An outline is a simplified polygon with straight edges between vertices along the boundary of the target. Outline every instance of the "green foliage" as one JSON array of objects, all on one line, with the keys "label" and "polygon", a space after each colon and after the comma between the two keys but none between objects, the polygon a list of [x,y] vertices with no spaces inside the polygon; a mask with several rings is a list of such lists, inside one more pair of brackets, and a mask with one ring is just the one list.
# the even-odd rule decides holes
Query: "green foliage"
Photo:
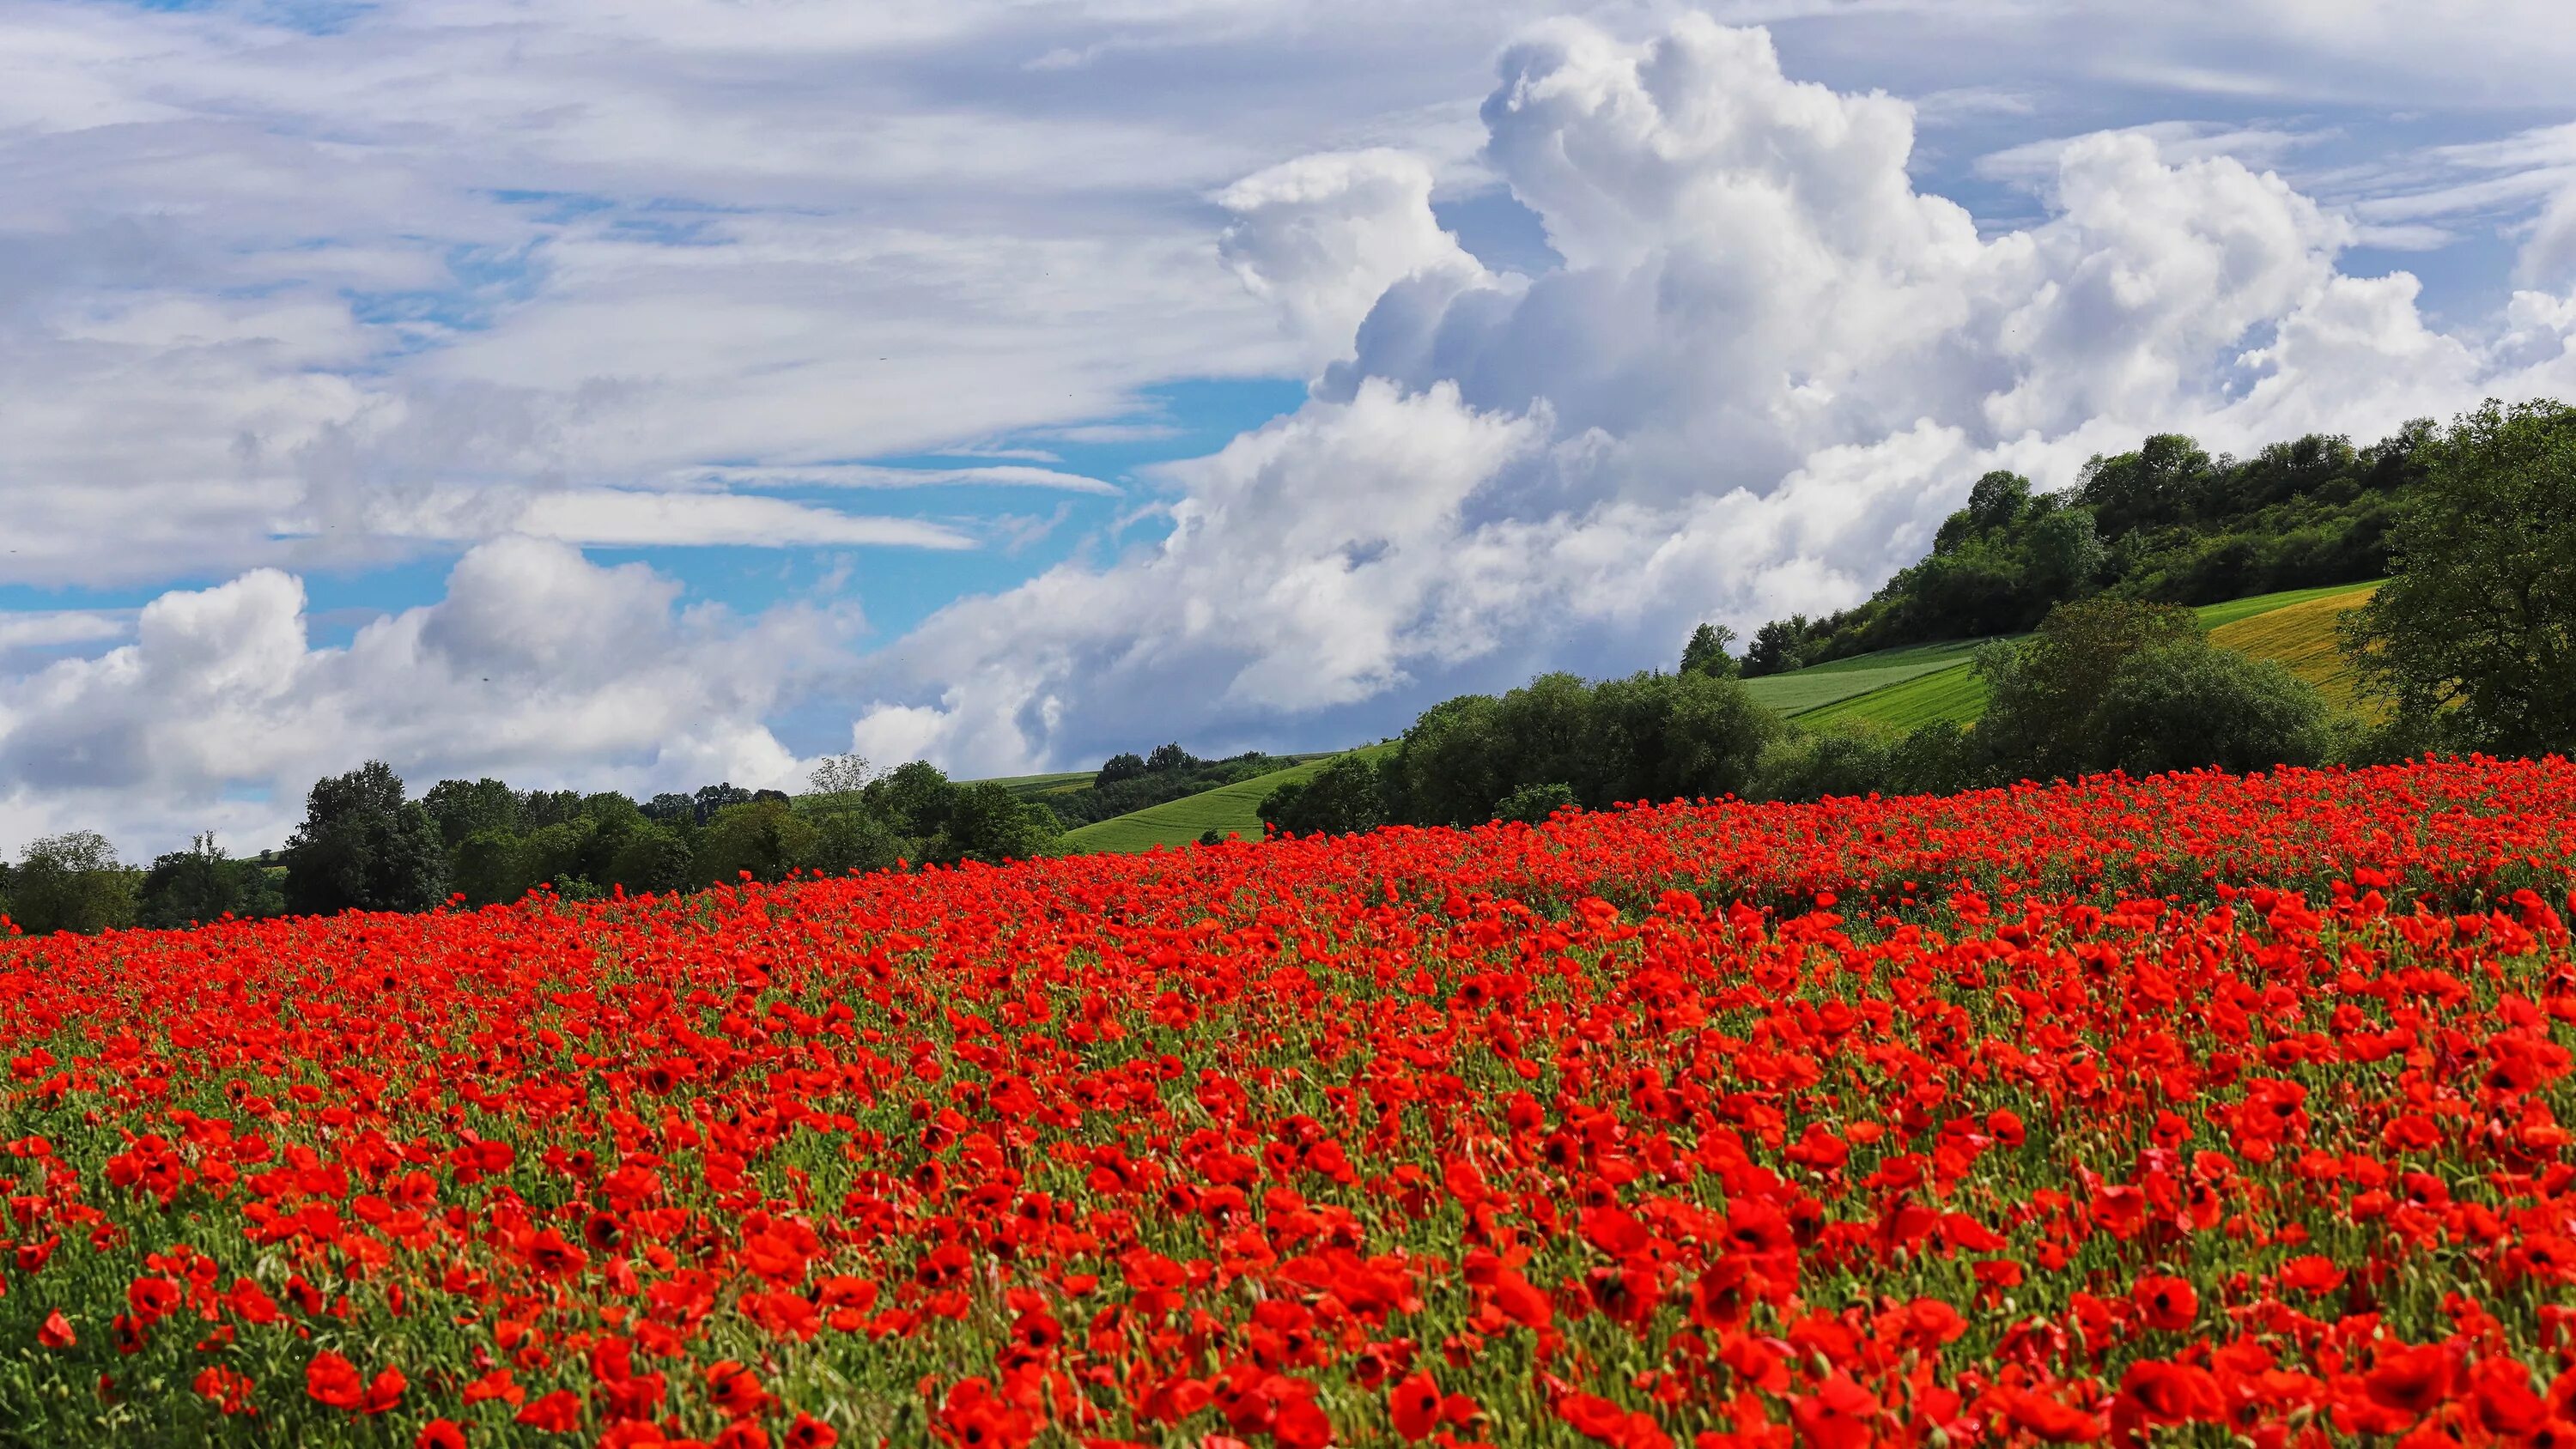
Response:
[{"label": "green foliage", "polygon": [[1006,787],[988,782],[957,787],[950,808],[943,858],[977,860],[991,863],[1030,858],[1045,854],[1063,832],[1061,821],[1044,805],[1022,801]]},{"label": "green foliage", "polygon": [[2103,598],[2062,607],[2024,645],[1991,644],[1975,665],[1992,686],[1992,701],[1973,733],[1985,774],[2002,779],[2067,777],[2112,769],[2143,773],[2216,765],[2239,772],[2315,760],[2324,748],[2325,705],[2315,690],[2280,666],[2211,646],[2190,611],[2177,607]]},{"label": "green foliage", "polygon": [[1835,796],[1863,796],[1882,789],[1890,779],[1895,737],[1886,728],[1863,720],[1842,720],[1814,726],[1793,726],[1772,742],[1761,755],[1748,796],[1759,799],[1813,801]]},{"label": "green foliage", "polygon": [[285,848],[286,875],[284,896],[289,909],[302,914],[330,914],[345,910],[425,911],[440,903],[445,896],[447,860],[438,828],[422,805],[405,800],[403,781],[382,761],[371,761],[357,770],[317,782],[308,794],[306,817]]},{"label": "green foliage", "polygon": [[762,882],[777,882],[812,860],[822,835],[816,825],[798,816],[785,800],[762,800],[727,806],[717,812],[700,839],[691,873],[697,882],[724,886],[738,882],[745,875]]},{"label": "green foliage", "polygon": [[1148,771],[1144,757],[1131,752],[1123,752],[1109,757],[1095,777],[1094,787],[1105,787],[1143,776]]},{"label": "green foliage", "polygon": [[228,914],[245,920],[281,914],[285,900],[267,869],[255,861],[230,858],[210,833],[196,837],[188,850],[159,855],[140,881],[135,914],[137,924],[161,930],[220,920]]},{"label": "green foliage", "polygon": [[941,770],[925,762],[914,760],[872,780],[861,793],[864,808],[886,822],[897,835],[918,839],[937,835],[945,829],[956,789]]},{"label": "green foliage", "polygon": [[476,832],[494,830],[515,834],[522,829],[520,798],[505,782],[487,777],[470,782],[459,779],[441,780],[422,796],[421,804],[438,827],[444,844],[452,850]]},{"label": "green foliage", "polygon": [[1703,621],[1699,624],[1685,645],[1680,662],[1680,672],[1727,676],[1738,675],[1743,665],[1730,653],[1736,637],[1732,629]]},{"label": "green foliage", "polygon": [[2212,766],[2243,774],[2285,763],[2313,763],[2319,755],[2327,710],[2318,692],[2278,664],[2212,646],[2196,638],[2142,649],[2124,661],[2110,679],[2100,702],[2099,761],[2137,775]]},{"label": "green foliage", "polygon": [[1987,753],[2014,777],[2044,779],[2102,768],[2100,706],[2112,676],[2131,654],[2162,644],[2203,643],[2191,612],[2180,607],[2104,598],[2061,607],[2050,614],[2030,640],[2020,645],[1995,643],[1979,651],[1974,667],[1993,692],[1976,730]]},{"label": "green foliage", "polygon": [[1569,674],[1544,675],[1502,697],[1461,696],[1428,710],[1406,733],[1382,784],[1391,818],[1426,824],[1471,824],[1493,819],[1504,800],[1525,786],[1562,784],[1583,807],[1598,809],[1622,801],[1739,793],[1748,783],[1762,749],[1780,728],[1777,717],[1754,701],[1740,679],[1698,674],[1643,674],[1590,685]]},{"label": "green foliage", "polygon": [[874,772],[870,762],[863,756],[854,752],[825,756],[809,775],[809,792],[816,794],[828,795],[854,792],[863,788]]},{"label": "green foliage", "polygon": [[2576,410],[2552,401],[2505,405],[2491,401],[2421,446],[2425,480],[2401,505],[2391,536],[2396,575],[2347,621],[2344,638],[2366,690],[2389,700],[2399,714],[2421,722],[2455,712],[2450,728],[2476,747],[2506,754],[2576,749],[2576,520]]},{"label": "green foliage", "polygon": [[42,934],[59,931],[90,933],[134,924],[139,874],[119,864],[112,845],[95,831],[77,831],[35,839],[23,849],[19,863],[7,875],[6,912],[25,934]]},{"label": "green foliage", "polygon": [[1306,780],[1286,782],[1259,803],[1259,819],[1285,834],[1347,834],[1368,830],[1387,823],[1389,814],[1379,766],[1354,755],[1345,755],[1333,760]]},{"label": "green foliage", "polygon": [[525,893],[534,878],[524,864],[518,836],[501,828],[477,830],[457,845],[450,859],[450,878],[454,890],[463,894],[470,905],[479,906],[511,902]]},{"label": "green foliage", "polygon": [[610,861],[607,873],[609,883],[633,895],[651,894],[660,895],[684,890],[692,882],[695,851],[690,841],[673,828],[649,823],[624,835]]},{"label": "green foliage", "polygon": [[[905,857],[906,843],[888,822],[864,810],[847,810],[824,816],[817,821],[818,835],[812,868],[830,874],[890,869]],[[640,887],[628,884],[630,892]],[[668,887],[642,887],[648,889],[664,889]]]},{"label": "green foliage", "polygon": [[1496,820],[1517,821],[1534,825],[1543,823],[1560,810],[1577,808],[1572,788],[1562,781],[1520,786],[1497,803],[1495,815]]}]

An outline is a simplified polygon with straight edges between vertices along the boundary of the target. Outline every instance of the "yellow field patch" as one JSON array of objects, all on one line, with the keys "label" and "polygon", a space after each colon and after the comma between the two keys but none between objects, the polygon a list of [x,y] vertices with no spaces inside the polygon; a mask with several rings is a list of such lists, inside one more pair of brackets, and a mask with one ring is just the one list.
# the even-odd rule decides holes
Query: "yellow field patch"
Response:
[{"label": "yellow field patch", "polygon": [[2356,703],[2357,676],[2337,645],[2336,624],[2343,614],[2367,601],[2379,586],[2373,584],[2291,605],[2220,626],[2209,633],[2210,642],[2257,658],[2277,661],[2314,686],[2337,707],[2350,708]]}]

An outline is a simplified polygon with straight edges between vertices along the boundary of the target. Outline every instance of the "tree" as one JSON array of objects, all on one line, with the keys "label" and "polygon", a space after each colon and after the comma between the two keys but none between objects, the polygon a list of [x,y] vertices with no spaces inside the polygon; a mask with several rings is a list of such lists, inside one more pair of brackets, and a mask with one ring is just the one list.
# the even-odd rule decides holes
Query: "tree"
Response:
[{"label": "tree", "polygon": [[892,868],[904,855],[906,844],[888,822],[863,808],[832,812],[820,820],[814,867],[823,873],[836,874]]},{"label": "tree", "polygon": [[1291,781],[1275,789],[1256,809],[1261,819],[1284,834],[1349,834],[1369,830],[1388,823],[1389,815],[1378,766],[1356,755],[1347,754],[1333,759],[1305,781]]},{"label": "tree", "polygon": [[1495,818],[1500,821],[1516,821],[1533,825],[1543,824],[1560,810],[1579,808],[1570,786],[1561,781],[1520,786],[1502,798],[1495,808]]},{"label": "tree", "polygon": [[813,794],[837,794],[857,791],[864,788],[873,773],[873,768],[863,756],[853,752],[824,756],[809,774],[808,789]]},{"label": "tree", "polygon": [[873,779],[863,792],[861,806],[888,823],[898,835],[924,840],[944,830],[957,789],[935,765],[913,760]]},{"label": "tree", "polygon": [[2130,655],[2158,645],[2202,641],[2195,618],[2187,608],[2097,597],[2053,609],[2030,640],[2018,646],[1996,643],[1979,649],[1973,664],[1989,685],[1990,702],[1975,731],[1984,750],[2008,776],[2044,779],[2108,767],[2101,757],[2100,703],[2115,673]]},{"label": "tree", "polygon": [[2457,730],[2472,744],[2497,752],[2529,753],[2576,748],[2576,409],[2552,401],[2506,405],[2491,401],[2418,446],[2414,459],[2426,469],[2422,482],[2399,502],[2389,538],[2395,576],[2344,623],[2343,642],[2367,690],[2388,700],[2401,715],[2428,718],[2455,713]]},{"label": "tree", "polygon": [[1061,821],[1042,805],[1021,800],[1003,785],[985,782],[955,788],[946,826],[947,855],[993,863],[1034,858],[1046,852],[1062,833]]},{"label": "tree", "polygon": [[2104,531],[2116,535],[2134,529],[2175,523],[2188,515],[2206,492],[2206,477],[2213,469],[2212,459],[2189,436],[2160,434],[2146,438],[2136,452],[2109,457],[2096,456],[2086,463],[2080,488],[2080,500],[2093,508]]},{"label": "tree", "polygon": [[719,809],[699,841],[692,873],[699,882],[720,885],[736,884],[744,872],[763,882],[783,880],[789,871],[811,865],[821,833],[782,801],[748,801]]},{"label": "tree", "polygon": [[134,923],[137,874],[118,863],[112,844],[95,831],[77,831],[35,839],[23,849],[19,863],[9,874],[8,915],[29,935],[59,931],[95,933],[107,928],[128,926]]},{"label": "tree", "polygon": [[1788,619],[1767,621],[1757,629],[1744,657],[1742,672],[1749,678],[1793,671],[1803,666],[1809,622],[1804,614],[1793,614]]},{"label": "tree", "polygon": [[684,890],[690,883],[695,854],[689,842],[676,831],[657,824],[649,824],[626,834],[612,857],[607,870],[608,883],[633,894],[667,894]]},{"label": "tree", "polygon": [[209,833],[196,836],[188,850],[167,853],[157,858],[141,879],[136,906],[136,922],[149,928],[170,929],[219,920],[228,914],[246,919],[279,914],[284,904],[266,869],[253,860],[232,860]]},{"label": "tree", "polygon": [[1123,752],[1110,757],[1095,776],[1094,787],[1099,788],[1144,776],[1148,772],[1144,758],[1132,752]]},{"label": "tree", "polygon": [[519,837],[505,829],[479,830],[458,844],[451,856],[451,879],[454,890],[463,893],[470,904],[480,906],[512,902],[524,895],[534,879],[525,863]]},{"label": "tree", "polygon": [[423,911],[437,906],[445,895],[446,861],[439,829],[419,803],[406,801],[402,780],[382,761],[370,761],[356,771],[318,781],[308,794],[306,817],[286,846],[285,900],[298,913],[328,914],[346,910]]},{"label": "tree", "polygon": [[2211,646],[2196,635],[2192,639],[2156,645],[2129,655],[2114,673],[2103,692],[2098,711],[2101,734],[2092,763],[2140,775],[2215,765],[2238,774],[2286,763],[2315,763],[2327,711],[2317,691],[2278,663]]},{"label": "tree", "polygon": [[487,777],[472,781],[455,779],[441,780],[422,796],[421,804],[438,827],[444,842],[451,850],[478,831],[495,830],[516,833],[522,829],[520,798],[505,782]]},{"label": "tree", "polygon": [[1722,677],[1737,675],[1742,667],[1730,651],[1736,639],[1734,631],[1726,626],[1703,622],[1696,628],[1685,646],[1680,663],[1680,672],[1712,675]]},{"label": "tree", "polygon": [[1853,718],[1817,727],[1792,727],[1762,753],[1750,793],[1763,799],[1813,801],[1833,796],[1858,797],[1884,788],[1892,775],[1891,754],[1895,744],[1882,726]]},{"label": "tree", "polygon": [[519,796],[519,812],[515,830],[529,832],[572,821],[581,814],[583,797],[576,791],[566,789],[553,791],[531,790]]},{"label": "tree", "polygon": [[1187,768],[1199,762],[1175,741],[1157,747],[1145,758],[1146,771],[1156,773]]}]

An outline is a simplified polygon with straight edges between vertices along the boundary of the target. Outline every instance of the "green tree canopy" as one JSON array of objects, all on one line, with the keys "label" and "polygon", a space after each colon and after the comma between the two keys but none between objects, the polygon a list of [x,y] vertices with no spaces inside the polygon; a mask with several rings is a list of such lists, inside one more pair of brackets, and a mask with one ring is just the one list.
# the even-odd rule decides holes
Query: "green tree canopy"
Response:
[{"label": "green tree canopy", "polygon": [[1351,834],[1388,824],[1389,814],[1378,766],[1354,754],[1335,758],[1305,780],[1287,782],[1271,792],[1258,806],[1258,815],[1267,824],[1286,834]]},{"label": "green tree canopy", "polygon": [[285,847],[287,907],[299,913],[326,914],[347,910],[425,911],[442,902],[446,889],[446,857],[438,827],[419,803],[407,801],[402,780],[382,761],[371,761],[357,770],[316,782],[308,795],[306,817]]},{"label": "green tree canopy", "polygon": [[2450,714],[2469,742],[2499,752],[2529,753],[2576,748],[2576,409],[2546,401],[2506,405],[2490,401],[2417,449],[2425,477],[2399,504],[2390,537],[2395,576],[2345,623],[2344,642],[2367,688],[2390,701],[2404,715],[2428,719]]},{"label": "green tree canopy", "polygon": [[134,924],[138,874],[118,863],[113,846],[98,832],[84,830],[38,838],[23,848],[20,861],[8,876],[7,914],[29,935],[66,931],[87,933]]}]

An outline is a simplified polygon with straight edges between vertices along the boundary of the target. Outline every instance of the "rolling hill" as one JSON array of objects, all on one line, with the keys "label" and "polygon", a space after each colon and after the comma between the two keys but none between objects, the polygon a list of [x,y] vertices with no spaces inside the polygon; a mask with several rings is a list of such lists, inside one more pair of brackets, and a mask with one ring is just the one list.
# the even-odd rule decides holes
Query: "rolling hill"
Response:
[{"label": "rolling hill", "polygon": [[[1258,804],[1281,785],[1311,777],[1338,756],[1325,755],[1291,767],[1085,826],[1063,836],[1064,845],[1076,852],[1140,853],[1157,845],[1175,847],[1195,842],[1210,828],[1258,839],[1262,832]],[[1352,752],[1371,760],[1393,750],[1389,743]]]},{"label": "rolling hill", "polygon": [[[2202,606],[2193,611],[2214,642],[2262,658],[2277,659],[2342,705],[2351,703],[2353,681],[2333,645],[2334,620],[2379,587],[2374,583],[2332,585],[2266,594]],[[1922,646],[1855,657],[1817,668],[1773,676],[1752,683],[1797,681],[1830,669],[1863,676],[1874,675],[1897,657],[1946,648],[1957,651],[1949,665],[1876,685],[1867,691],[1833,695],[1828,703],[1790,712],[1815,723],[1855,717],[1906,730],[1941,718],[1967,724],[1983,712],[1987,686],[1967,667],[1975,642],[1948,646]],[[1774,689],[1786,696],[1786,683]]]},{"label": "rolling hill", "polygon": [[[1985,710],[1988,686],[1968,665],[1983,640],[1963,640],[1885,650],[1745,682],[1758,702],[1811,724],[1858,718],[1904,731],[1940,719],[1969,724]],[[2193,612],[2215,643],[2284,664],[2340,705],[2352,704],[2354,680],[2334,644],[2334,621],[2378,587],[2375,582],[2293,590],[2202,606]],[[1195,842],[1210,828],[1259,838],[1258,804],[1280,785],[1312,776],[1335,756],[1318,756],[1299,765],[1082,827],[1063,837],[1073,851],[1133,853]],[[1040,782],[1080,781],[1087,775],[1025,777],[1001,782],[1034,797],[1044,792]],[[1371,760],[1393,751],[1392,743],[1356,751]]]}]

